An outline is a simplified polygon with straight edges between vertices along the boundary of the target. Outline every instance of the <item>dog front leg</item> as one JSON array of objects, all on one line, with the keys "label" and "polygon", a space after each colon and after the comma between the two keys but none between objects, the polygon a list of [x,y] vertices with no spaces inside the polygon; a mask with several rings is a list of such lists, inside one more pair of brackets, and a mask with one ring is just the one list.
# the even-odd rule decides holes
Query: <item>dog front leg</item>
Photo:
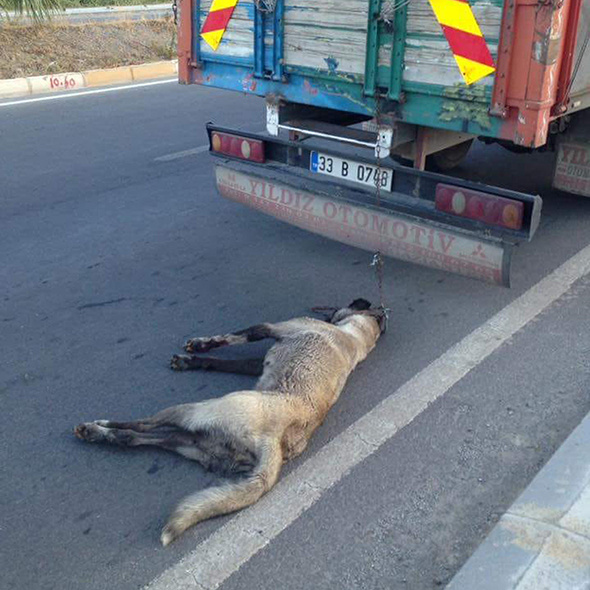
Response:
[{"label": "dog front leg", "polygon": [[190,353],[199,353],[208,351],[216,348],[258,341],[268,338],[278,339],[272,324],[259,324],[237,332],[209,337],[202,337],[189,339],[183,348]]}]

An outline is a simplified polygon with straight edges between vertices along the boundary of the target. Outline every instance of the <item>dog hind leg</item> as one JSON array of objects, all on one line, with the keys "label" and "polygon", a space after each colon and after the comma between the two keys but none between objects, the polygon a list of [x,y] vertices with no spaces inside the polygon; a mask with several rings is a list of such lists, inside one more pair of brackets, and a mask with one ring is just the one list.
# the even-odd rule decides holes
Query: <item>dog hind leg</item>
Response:
[{"label": "dog hind leg", "polygon": [[[77,437],[88,442],[108,443],[123,447],[152,446],[175,452],[189,459],[199,462],[205,469],[209,470],[213,467],[218,466],[219,462],[212,454],[206,440],[206,435],[178,430],[161,433],[152,433],[138,432],[133,430],[103,426],[95,422],[82,424],[76,427],[75,432]],[[234,471],[239,472],[241,466],[237,463]]]},{"label": "dog hind leg", "polygon": [[[136,421],[118,422],[107,420],[99,420],[79,425],[73,431],[78,437],[91,442],[101,439],[101,428],[131,430],[138,432],[149,432],[158,428],[175,428],[192,433],[218,428],[230,434],[242,434],[248,430],[248,415],[252,412],[257,412],[263,399],[261,394],[257,392],[236,392],[217,399],[211,399],[201,402],[181,404],[166,408],[153,416]],[[88,438],[82,435],[84,431],[83,427],[90,427]],[[244,420],[236,420],[237,415],[241,416]]]},{"label": "dog hind leg", "polygon": [[[194,404],[181,404],[183,405],[169,407],[159,412],[153,416],[133,421],[124,421],[96,420],[90,423],[85,423],[84,425],[92,424],[108,428],[113,428],[131,430],[138,432],[149,432],[155,429],[163,427],[174,427],[179,426],[179,417],[183,414],[183,410],[188,406],[192,406]],[[78,426],[74,430],[76,435]]]}]

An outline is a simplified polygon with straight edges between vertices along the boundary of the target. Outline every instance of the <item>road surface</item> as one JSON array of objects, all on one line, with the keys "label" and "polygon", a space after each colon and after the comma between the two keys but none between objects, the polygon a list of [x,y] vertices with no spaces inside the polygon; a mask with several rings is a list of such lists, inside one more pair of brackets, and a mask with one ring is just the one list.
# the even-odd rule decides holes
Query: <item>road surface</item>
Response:
[{"label": "road surface", "polygon": [[[0,327],[0,398],[2,402],[0,461],[0,567],[3,589],[141,589],[203,543],[205,548],[231,517],[201,523],[165,550],[159,544],[159,531],[178,499],[215,481],[192,462],[151,448],[131,451],[82,444],[71,435],[75,423],[100,418],[126,419],[147,415],[172,404],[209,398],[250,385],[251,378],[209,373],[175,374],[167,362],[189,336],[205,335],[306,314],[311,306],[342,304],[358,297],[378,298],[369,254],[307,233],[218,198],[214,189],[211,159],[204,149],[206,121],[262,130],[263,102],[239,94],[169,83],[58,100],[0,104]],[[565,294],[555,299],[459,380],[415,415],[414,420],[353,466],[239,568],[231,562],[221,588],[442,588],[476,548],[501,515],[590,409],[590,329],[588,276],[581,276]],[[534,242],[520,246],[514,257],[513,288],[508,290],[397,261],[386,262],[384,292],[392,313],[390,329],[373,353],[352,376],[345,391],[303,456],[284,469],[283,478],[295,474],[347,429],[437,359],[590,243],[590,201],[551,190],[552,154],[514,155],[500,148],[477,145],[460,171],[474,179],[543,195],[543,220]],[[270,494],[266,499],[274,509],[285,509]]]}]

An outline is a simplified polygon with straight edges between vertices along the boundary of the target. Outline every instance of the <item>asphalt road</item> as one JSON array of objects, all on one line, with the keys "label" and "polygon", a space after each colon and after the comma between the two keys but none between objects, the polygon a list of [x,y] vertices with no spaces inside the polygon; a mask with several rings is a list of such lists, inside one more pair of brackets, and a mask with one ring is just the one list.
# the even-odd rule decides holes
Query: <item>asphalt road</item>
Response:
[{"label": "asphalt road", "polygon": [[[102,418],[125,419],[149,415],[167,405],[217,396],[252,383],[248,377],[206,373],[178,374],[169,371],[168,360],[189,336],[205,335],[306,314],[309,307],[378,296],[367,253],[306,233],[221,199],[215,194],[210,157],[204,152],[181,153],[205,145],[204,123],[210,120],[255,131],[263,126],[263,102],[232,93],[169,84],[75,98],[0,107],[0,386],[2,443],[0,447],[0,588],[84,589],[141,588],[221,527],[230,517],[201,523],[166,550],[159,545],[159,531],[177,500],[215,480],[191,462],[150,448],[130,451],[81,444],[71,433],[79,421]],[[320,500],[226,581],[222,588],[437,588],[446,584],[529,481],[589,410],[590,282],[582,278],[573,289],[511,339],[328,492]],[[590,242],[590,201],[551,190],[552,154],[515,155],[496,147],[476,146],[460,171],[471,178],[543,195],[543,220],[535,240],[515,252],[512,289],[508,290],[396,261],[386,263],[384,290],[392,312],[391,328],[367,361],[354,374],[340,400],[302,457],[283,471],[289,473],[428,364]]]}]

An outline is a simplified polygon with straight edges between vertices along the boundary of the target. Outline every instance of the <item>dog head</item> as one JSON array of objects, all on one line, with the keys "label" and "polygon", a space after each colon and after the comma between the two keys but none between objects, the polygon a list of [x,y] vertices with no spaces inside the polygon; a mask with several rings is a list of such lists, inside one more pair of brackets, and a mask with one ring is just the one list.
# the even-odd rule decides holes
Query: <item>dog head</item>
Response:
[{"label": "dog head", "polygon": [[374,318],[379,328],[381,334],[385,332],[387,320],[387,310],[382,307],[373,307],[370,302],[362,298],[357,298],[346,307],[342,308],[329,307],[321,308],[313,308],[314,311],[322,313],[327,321],[333,324],[339,323],[353,315],[364,315]]}]

